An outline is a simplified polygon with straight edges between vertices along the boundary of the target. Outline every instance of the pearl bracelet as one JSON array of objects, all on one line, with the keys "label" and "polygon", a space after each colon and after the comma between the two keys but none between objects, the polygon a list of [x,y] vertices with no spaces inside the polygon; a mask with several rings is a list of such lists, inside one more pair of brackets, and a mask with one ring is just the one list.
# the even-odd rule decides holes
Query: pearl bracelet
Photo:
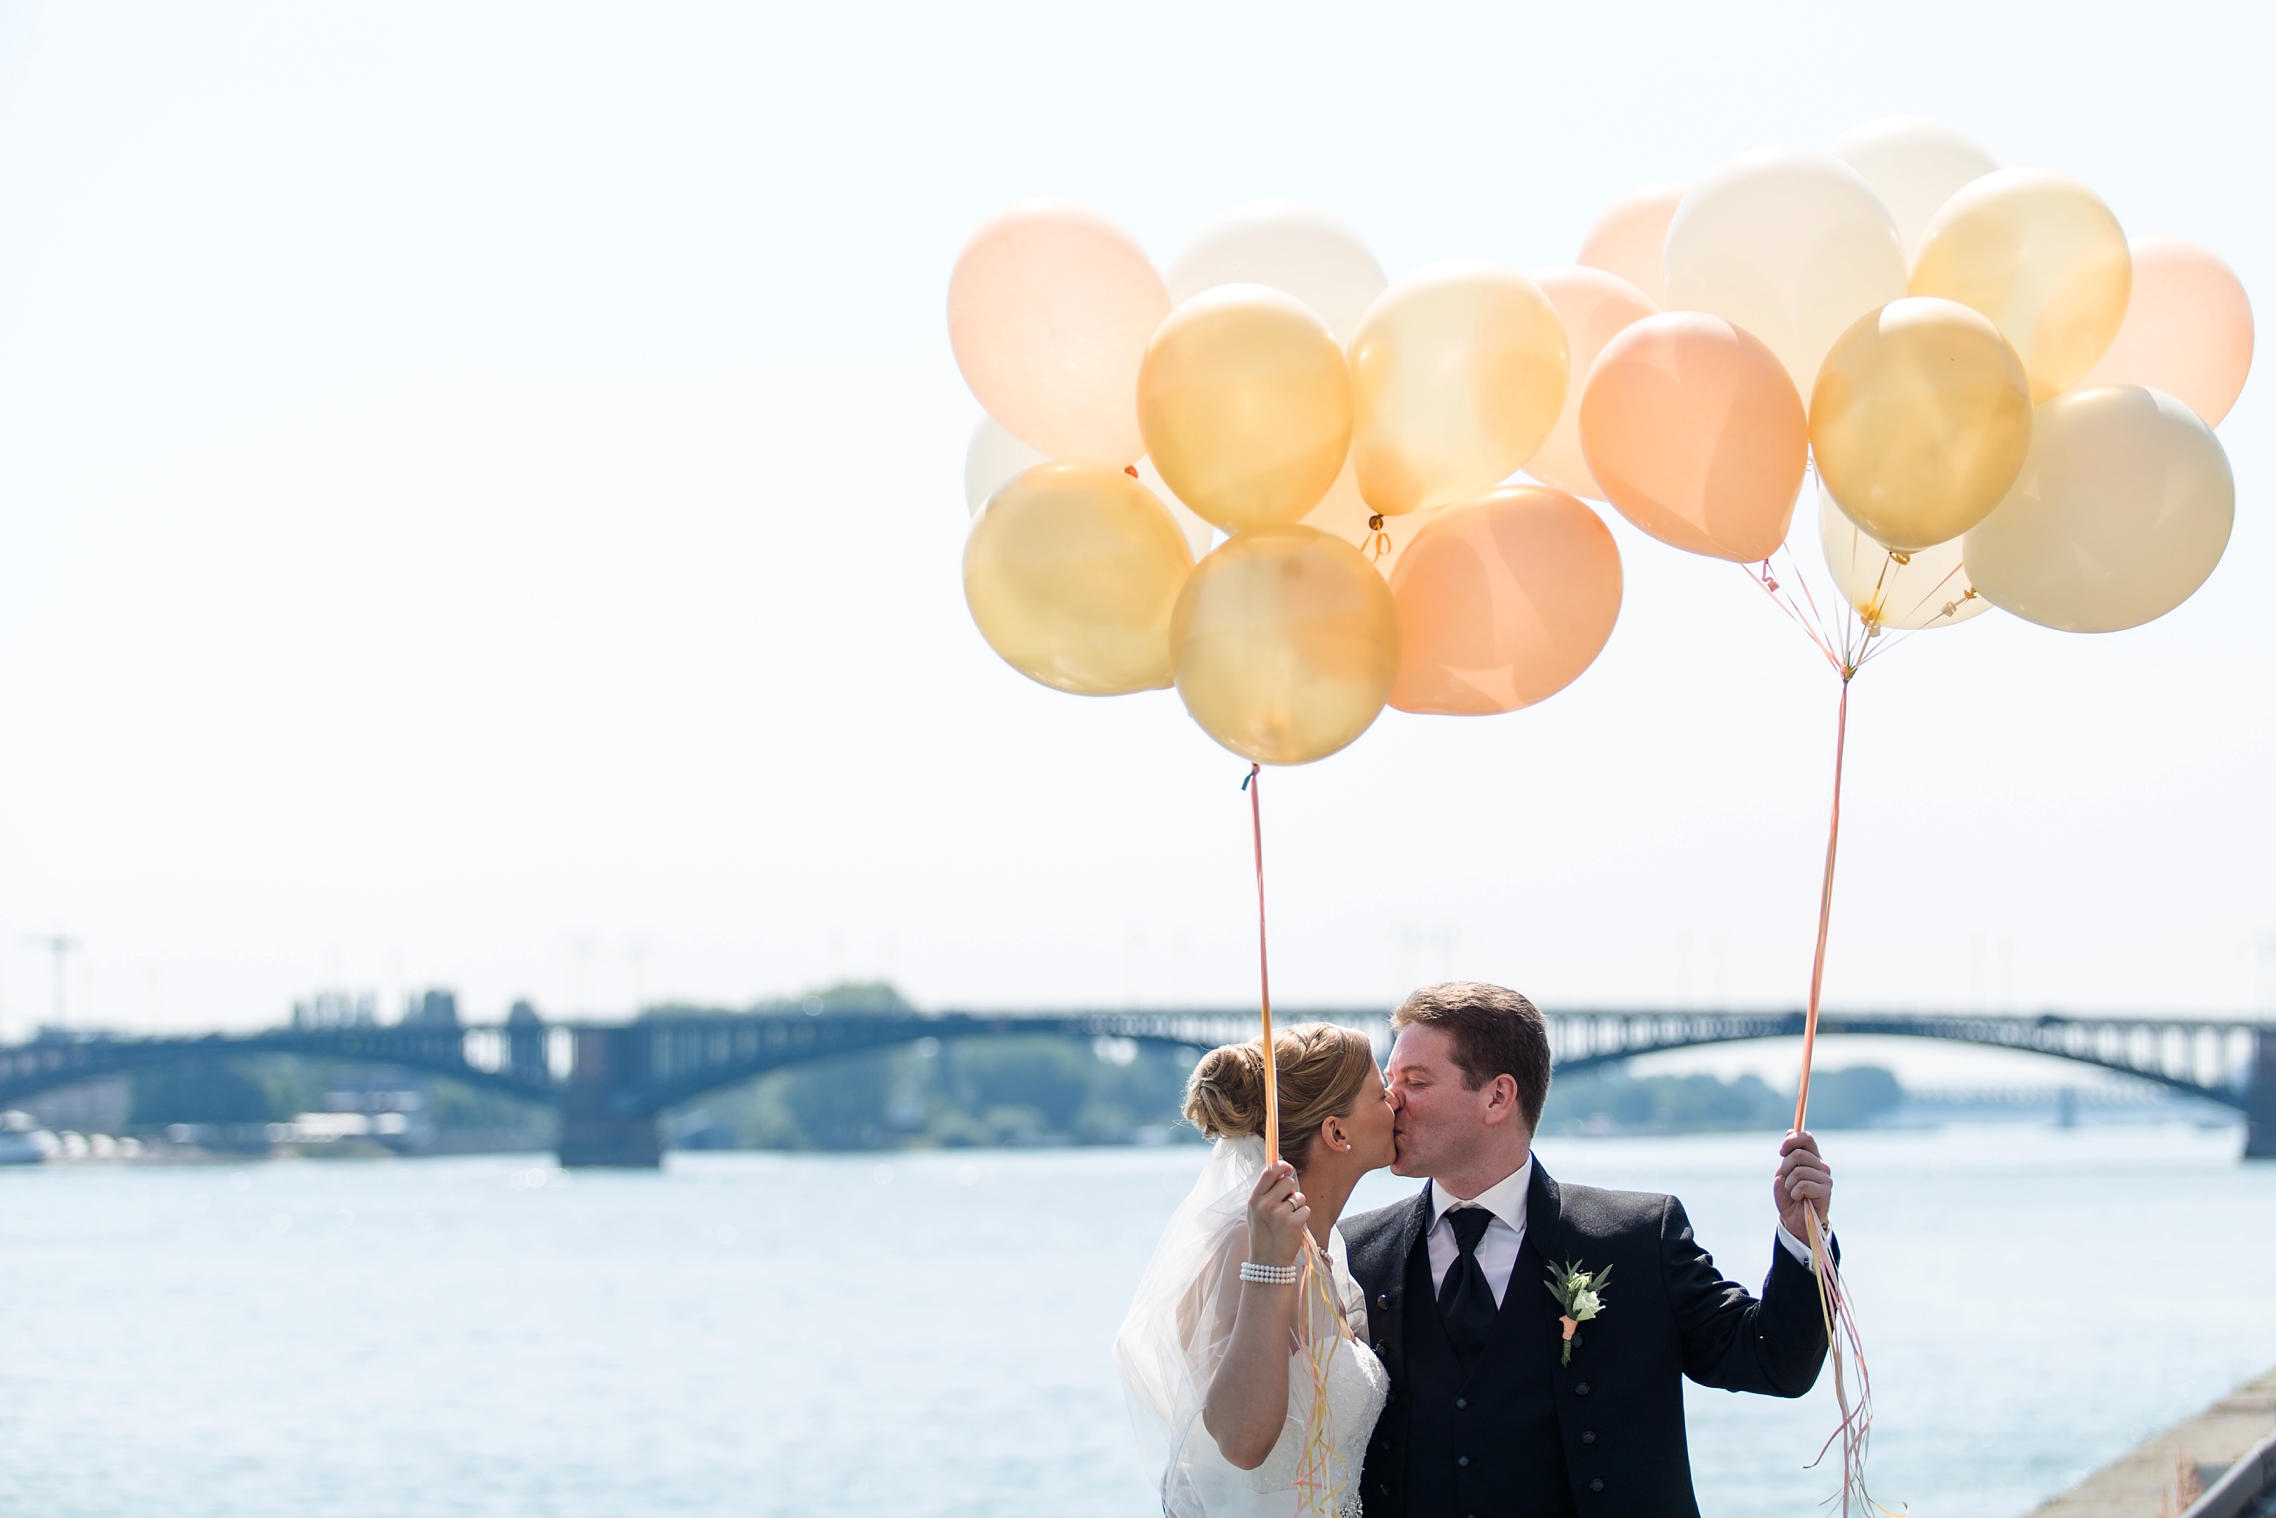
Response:
[{"label": "pearl bracelet", "polygon": [[1262,1284],[1286,1285],[1296,1283],[1299,1278],[1300,1270],[1296,1265],[1282,1266],[1267,1265],[1245,1260],[1240,1267],[1239,1273],[1241,1281]]}]

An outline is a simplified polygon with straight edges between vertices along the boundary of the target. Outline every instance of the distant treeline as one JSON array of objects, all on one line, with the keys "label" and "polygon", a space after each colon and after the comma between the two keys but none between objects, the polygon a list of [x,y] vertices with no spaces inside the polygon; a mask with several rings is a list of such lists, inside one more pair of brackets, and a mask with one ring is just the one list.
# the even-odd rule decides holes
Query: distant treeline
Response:
[{"label": "distant treeline", "polygon": [[[1179,1114],[1191,1052],[1125,1041],[1013,1035],[948,1042],[926,1040],[908,1047],[794,1067],[743,1087],[707,1096],[672,1118],[671,1137],[687,1147],[810,1149],[1200,1140]],[[1750,1075],[1630,1076],[1617,1069],[1555,1081],[1541,1122],[1544,1134],[1783,1130],[1792,1119],[1793,1097]],[[1870,1066],[1819,1072],[1813,1082],[1810,1122],[1819,1129],[1861,1126],[1896,1107],[1903,1093],[1891,1071]],[[888,1010],[906,1006],[891,986],[869,982],[817,992],[823,1010]],[[650,1015],[690,1016],[707,1010],[679,1005]]]}]

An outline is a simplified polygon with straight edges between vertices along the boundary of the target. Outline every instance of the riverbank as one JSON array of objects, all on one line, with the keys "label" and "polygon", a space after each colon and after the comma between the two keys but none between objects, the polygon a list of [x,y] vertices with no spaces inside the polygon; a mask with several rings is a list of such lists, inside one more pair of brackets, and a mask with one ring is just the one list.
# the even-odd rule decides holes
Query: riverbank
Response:
[{"label": "riverbank", "polygon": [[[2276,1431],[2276,1369],[2244,1384],[2199,1413],[2164,1430],[2060,1496],[2036,1508],[2029,1518],[2145,1518],[2151,1514],[2178,1515],[2214,1487],[2236,1462]],[[2247,1503],[2229,1512],[2256,1511],[2255,1503]]]}]

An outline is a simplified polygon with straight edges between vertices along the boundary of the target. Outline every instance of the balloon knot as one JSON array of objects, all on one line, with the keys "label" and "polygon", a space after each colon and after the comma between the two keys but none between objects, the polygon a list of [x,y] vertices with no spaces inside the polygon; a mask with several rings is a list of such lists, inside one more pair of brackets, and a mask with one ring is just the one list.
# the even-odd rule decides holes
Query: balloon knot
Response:
[{"label": "balloon knot", "polygon": [[1911,562],[1911,554],[1892,550],[1890,554],[1891,559],[1900,567],[1907,565]]},{"label": "balloon knot", "polygon": [[1380,512],[1371,514],[1368,520],[1368,528],[1372,531],[1381,531],[1384,527],[1385,518]]},{"label": "balloon knot", "polygon": [[1260,768],[1260,764],[1252,763],[1252,768],[1248,775],[1244,777],[1240,789],[1245,792],[1249,789],[1251,782],[1256,779]]},{"label": "balloon knot", "polygon": [[1134,465],[1126,465],[1123,472],[1135,479],[1140,478],[1139,472]]}]

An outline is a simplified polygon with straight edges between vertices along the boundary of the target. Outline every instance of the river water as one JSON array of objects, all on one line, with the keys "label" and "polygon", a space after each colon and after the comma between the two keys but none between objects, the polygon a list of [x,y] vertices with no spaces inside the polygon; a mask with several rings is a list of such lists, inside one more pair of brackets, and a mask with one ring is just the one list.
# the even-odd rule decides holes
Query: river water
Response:
[{"label": "river water", "polygon": [[[1156,1512],[1132,1450],[1107,1347],[1157,1230],[1200,1164],[1198,1149],[841,1155],[674,1155],[663,1174],[562,1173],[541,1157],[177,1167],[53,1167],[0,1174],[0,1512],[55,1518],[762,1515],[1118,1515]],[[2237,1130],[1991,1128],[1830,1135],[1840,1231],[1878,1393],[1875,1495],[1932,1518],[2012,1518],[2248,1376],[2276,1365],[2276,1165],[2239,1163]],[[1545,1141],[1542,1162],[1560,1179],[1676,1192],[1729,1275],[1759,1281],[1771,1250],[1768,1135]],[[1707,1518],[1816,1513],[1833,1480],[1802,1468],[1836,1423],[1829,1379],[1798,1404],[1689,1388],[1693,1461]],[[1396,1200],[1410,1184],[1377,1175],[1354,1208]]]}]

